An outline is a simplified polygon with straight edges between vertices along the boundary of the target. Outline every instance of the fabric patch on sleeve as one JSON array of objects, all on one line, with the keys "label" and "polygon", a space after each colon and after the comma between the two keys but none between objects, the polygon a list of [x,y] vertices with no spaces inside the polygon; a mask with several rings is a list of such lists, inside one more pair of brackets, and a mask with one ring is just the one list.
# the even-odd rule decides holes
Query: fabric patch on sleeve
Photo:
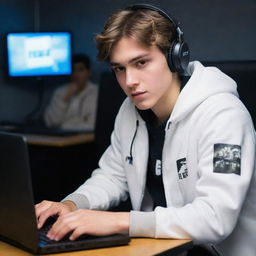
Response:
[{"label": "fabric patch on sleeve", "polygon": [[178,175],[179,179],[181,180],[188,177],[188,173],[187,164],[186,158],[181,158],[183,159],[180,159],[176,161],[177,165]]},{"label": "fabric patch on sleeve", "polygon": [[240,175],[241,173],[241,146],[228,144],[216,143],[218,144],[214,144],[214,148],[213,167],[213,172],[220,173],[232,173]]}]

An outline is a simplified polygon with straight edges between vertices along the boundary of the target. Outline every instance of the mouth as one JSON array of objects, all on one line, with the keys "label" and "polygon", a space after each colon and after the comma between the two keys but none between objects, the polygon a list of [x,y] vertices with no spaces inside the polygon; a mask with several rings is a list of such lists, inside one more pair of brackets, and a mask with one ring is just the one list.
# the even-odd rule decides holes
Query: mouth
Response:
[{"label": "mouth", "polygon": [[147,92],[143,91],[139,91],[131,93],[131,95],[133,98],[137,98],[142,96]]}]

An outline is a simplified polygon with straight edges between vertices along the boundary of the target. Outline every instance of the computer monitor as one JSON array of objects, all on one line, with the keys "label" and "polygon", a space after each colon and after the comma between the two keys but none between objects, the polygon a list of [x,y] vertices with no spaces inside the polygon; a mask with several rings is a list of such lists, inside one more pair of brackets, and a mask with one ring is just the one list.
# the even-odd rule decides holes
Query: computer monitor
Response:
[{"label": "computer monitor", "polygon": [[26,77],[35,76],[39,77],[44,76],[68,75],[72,73],[71,54],[71,34],[68,32],[28,32],[24,33],[7,33],[7,50],[8,72],[9,76],[14,77]]}]

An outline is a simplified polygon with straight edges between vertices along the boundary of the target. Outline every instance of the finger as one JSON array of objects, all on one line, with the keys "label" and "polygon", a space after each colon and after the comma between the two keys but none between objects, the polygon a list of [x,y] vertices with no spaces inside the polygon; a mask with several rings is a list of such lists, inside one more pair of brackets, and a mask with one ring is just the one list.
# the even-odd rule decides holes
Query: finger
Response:
[{"label": "finger", "polygon": [[48,207],[49,208],[52,203],[53,202],[47,201],[43,201],[35,205],[35,210],[37,218],[39,215],[40,217],[41,212],[45,211]]},{"label": "finger", "polygon": [[81,236],[82,235],[87,234],[86,231],[86,230],[85,226],[78,226],[78,227],[74,229],[73,233],[70,235],[69,239],[71,240],[75,240]]},{"label": "finger", "polygon": [[35,211],[37,218],[38,228],[41,228],[47,218],[49,217],[48,214],[47,214],[52,205],[52,203],[50,202],[46,202],[46,201],[36,205],[35,207]]},{"label": "finger", "polygon": [[55,214],[50,212],[52,211],[46,211],[42,213],[41,214],[38,218],[37,221],[38,226],[37,224],[37,226],[39,229],[43,226],[45,222],[50,216],[54,215]]},{"label": "finger", "polygon": [[37,221],[38,219],[38,228],[41,228],[44,224],[47,219],[51,216],[53,216],[59,214],[60,208],[59,210],[58,203],[52,203],[47,205],[49,206],[47,207],[45,207],[43,212],[42,210],[40,214],[40,216],[39,214]]},{"label": "finger", "polygon": [[55,240],[57,241],[61,239],[68,233],[73,231],[73,230],[76,226],[76,222],[72,216],[71,218],[68,216],[62,216],[54,223],[52,227],[49,231],[47,235],[50,239]]}]

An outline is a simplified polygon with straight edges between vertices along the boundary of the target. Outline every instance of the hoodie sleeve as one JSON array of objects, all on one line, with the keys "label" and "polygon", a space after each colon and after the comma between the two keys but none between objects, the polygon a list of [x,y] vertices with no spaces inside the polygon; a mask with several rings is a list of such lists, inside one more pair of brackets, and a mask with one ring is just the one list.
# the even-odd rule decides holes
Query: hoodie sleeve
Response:
[{"label": "hoodie sleeve", "polygon": [[[232,232],[236,225],[251,181],[254,170],[255,148],[255,133],[250,116],[242,104],[231,99],[231,104],[226,104],[221,98],[221,94],[207,102],[207,106],[201,106],[202,112],[193,129],[197,134],[197,140],[198,156],[196,170],[198,177],[196,184],[194,200],[181,207],[158,207],[151,213],[144,213],[135,211],[131,213],[131,219],[130,236],[150,236],[158,238],[190,238],[196,243],[204,243],[208,242],[215,243],[222,241]],[[228,162],[230,149],[234,149],[238,162],[232,161]],[[217,163],[220,159],[224,159],[224,163]],[[222,157],[223,153],[227,156]]]},{"label": "hoodie sleeve", "polygon": [[66,197],[64,200],[70,200],[74,202],[80,208],[85,208],[101,210],[106,210],[114,206],[117,206],[121,201],[125,201],[128,196],[128,187],[126,177],[123,166],[123,162],[121,154],[119,132],[119,120],[123,114],[123,107],[121,107],[116,119],[114,130],[111,136],[111,144],[104,153],[101,158],[99,162],[99,168],[93,171],[92,176],[73,193]]},{"label": "hoodie sleeve", "polygon": [[68,109],[69,103],[68,103],[63,100],[63,96],[67,86],[63,86],[65,87],[58,88],[54,93],[49,105],[47,107],[44,113],[44,118],[46,125],[52,127],[61,125],[64,119],[66,114],[66,110]]}]

